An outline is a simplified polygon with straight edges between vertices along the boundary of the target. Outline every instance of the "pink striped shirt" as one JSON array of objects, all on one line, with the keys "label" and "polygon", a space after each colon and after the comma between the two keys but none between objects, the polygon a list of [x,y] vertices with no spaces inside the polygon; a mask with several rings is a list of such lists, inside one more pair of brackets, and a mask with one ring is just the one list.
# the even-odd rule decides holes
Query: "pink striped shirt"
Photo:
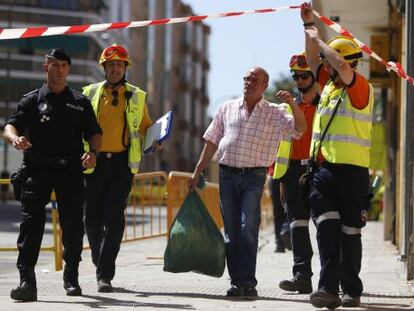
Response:
[{"label": "pink striped shirt", "polygon": [[263,98],[258,102],[249,116],[243,97],[225,102],[219,109],[217,114],[205,132],[203,138],[218,146],[218,159],[219,163],[234,167],[242,168],[247,167],[268,167],[274,162],[280,140],[287,134],[295,134],[295,128],[293,116],[287,112],[285,108],[281,105],[277,105],[269,102]]}]

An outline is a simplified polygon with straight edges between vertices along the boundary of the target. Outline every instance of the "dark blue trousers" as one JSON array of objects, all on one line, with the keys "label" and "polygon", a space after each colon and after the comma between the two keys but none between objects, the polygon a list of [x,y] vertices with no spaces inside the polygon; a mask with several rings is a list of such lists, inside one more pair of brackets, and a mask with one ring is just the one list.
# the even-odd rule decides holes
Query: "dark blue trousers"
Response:
[{"label": "dark blue trousers", "polygon": [[361,232],[364,222],[361,217],[361,211],[368,209],[368,196],[369,177],[368,168],[351,165],[335,165],[326,162],[318,168],[313,176],[311,183],[310,205],[313,219],[317,227],[317,238],[320,256],[321,267],[319,284],[318,289],[335,294],[339,293],[339,284],[341,285],[343,292],[353,296],[361,296],[363,289],[362,281],[359,277],[362,255]]},{"label": "dark blue trousers", "polygon": [[96,275],[98,279],[112,280],[115,274],[115,263],[120,247],[125,226],[124,211],[128,202],[128,197],[131,187],[133,176],[128,165],[128,152],[120,153],[100,153],[96,168],[92,174],[86,174],[86,186],[85,226],[92,254],[92,260],[96,268]]}]

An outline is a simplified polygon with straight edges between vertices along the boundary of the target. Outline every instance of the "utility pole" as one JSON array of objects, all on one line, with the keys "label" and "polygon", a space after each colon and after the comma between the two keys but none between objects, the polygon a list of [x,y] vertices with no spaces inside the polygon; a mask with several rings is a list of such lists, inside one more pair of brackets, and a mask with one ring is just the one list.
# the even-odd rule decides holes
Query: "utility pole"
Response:
[{"label": "utility pole", "polygon": [[[414,252],[413,241],[414,237],[413,232],[413,219],[414,215],[413,211],[414,207],[413,197],[414,185],[414,174],[413,155],[414,141],[412,133],[414,129],[413,125],[414,119],[414,110],[413,106],[414,100],[414,86],[410,83],[406,82],[406,111],[407,125],[405,135],[406,142],[405,169],[406,190],[405,211],[405,253],[407,256],[407,280],[412,280],[414,277]],[[410,76],[414,76],[414,44],[413,40],[414,32],[414,6],[412,0],[406,0],[406,6],[405,10],[406,14],[406,62],[407,74]]]},{"label": "utility pole", "polygon": [[[7,55],[6,82],[6,96],[4,114],[5,118],[7,118],[9,114],[10,96],[10,89],[11,85],[10,80],[10,61],[11,63],[10,43],[7,43]],[[8,144],[4,141],[3,156],[3,169],[0,175],[1,178],[10,178],[10,173],[8,170]],[[9,188],[9,185],[1,185],[1,199],[4,203],[7,199],[8,192]],[[10,2],[8,12],[8,28],[10,29],[12,26],[12,16],[11,16],[13,9],[13,5]]]}]

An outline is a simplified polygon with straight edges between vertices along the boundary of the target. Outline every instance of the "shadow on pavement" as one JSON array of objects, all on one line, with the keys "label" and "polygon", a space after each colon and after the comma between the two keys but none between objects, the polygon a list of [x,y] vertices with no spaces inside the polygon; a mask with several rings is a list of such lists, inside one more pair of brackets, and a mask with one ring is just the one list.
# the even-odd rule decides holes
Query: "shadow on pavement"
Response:
[{"label": "shadow on pavement", "polygon": [[[84,295],[81,297],[97,300],[95,301],[87,302],[73,301],[69,304],[74,305],[74,304],[83,305],[89,307],[93,309],[101,309],[106,307],[110,308],[116,306],[144,307],[155,308],[156,310],[163,309],[171,309],[192,310],[196,310],[193,306],[186,304],[178,304],[152,303],[148,303],[140,302],[132,300],[123,300],[112,298],[105,296],[100,296]],[[67,300],[63,301],[56,301],[38,300],[38,302],[45,303],[58,303],[67,304],[68,302]]]},{"label": "shadow on pavement", "polygon": [[395,311],[410,310],[414,310],[414,309],[411,305],[403,304],[394,304],[376,303],[361,303],[361,305],[360,309],[366,310],[377,311]]}]

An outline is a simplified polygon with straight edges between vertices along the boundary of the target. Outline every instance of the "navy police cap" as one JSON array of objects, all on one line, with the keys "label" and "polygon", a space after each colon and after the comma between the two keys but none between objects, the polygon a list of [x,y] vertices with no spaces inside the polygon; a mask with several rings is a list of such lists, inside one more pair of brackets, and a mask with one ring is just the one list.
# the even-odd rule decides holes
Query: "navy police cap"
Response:
[{"label": "navy police cap", "polygon": [[71,59],[70,57],[63,49],[59,48],[53,48],[55,49],[51,49],[46,53],[45,57],[59,60],[63,61],[67,61],[70,66],[71,64]]}]

